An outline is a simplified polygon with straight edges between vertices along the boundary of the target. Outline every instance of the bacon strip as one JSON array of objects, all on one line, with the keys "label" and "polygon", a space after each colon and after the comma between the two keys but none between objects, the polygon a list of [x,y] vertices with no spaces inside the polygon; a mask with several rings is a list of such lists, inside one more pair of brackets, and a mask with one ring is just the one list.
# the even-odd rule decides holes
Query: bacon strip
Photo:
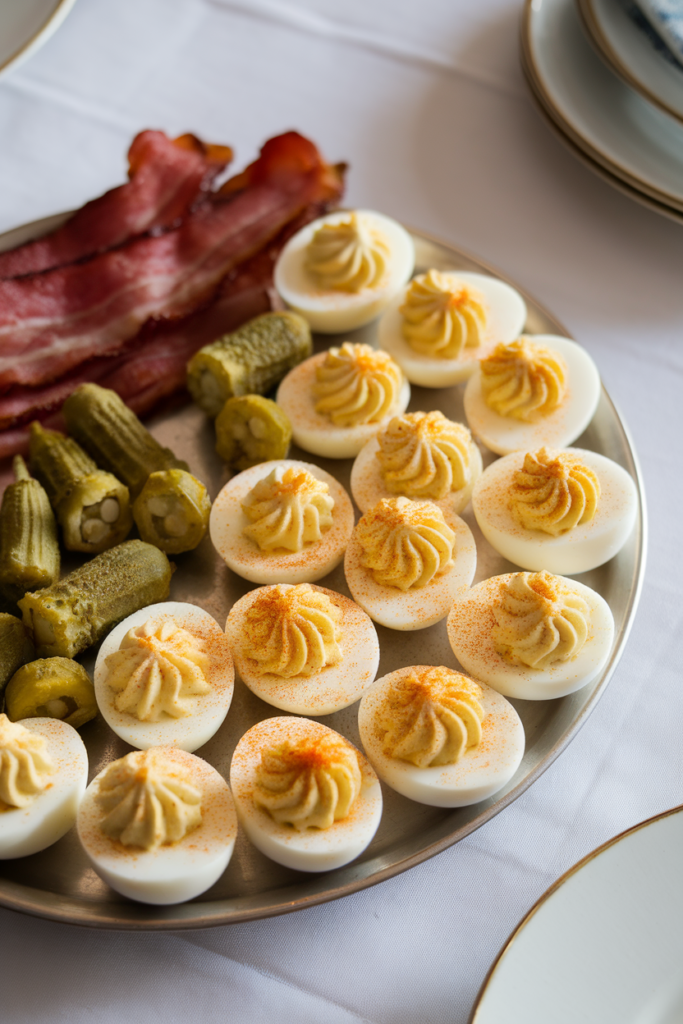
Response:
[{"label": "bacon strip", "polygon": [[203,143],[193,135],[185,135],[171,141],[163,132],[147,130],[136,136],[129,149],[129,181],[86,204],[52,233],[0,254],[0,278],[10,278],[67,265],[120,245],[136,235],[169,227],[187,212],[210,188],[215,179],[233,158],[229,147]]},{"label": "bacon strip", "polygon": [[17,383],[34,387],[59,377],[87,359],[120,351],[148,319],[168,319],[186,315],[209,301],[225,274],[267,244],[290,221],[311,203],[336,200],[342,191],[342,174],[325,164],[312,143],[292,131],[265,143],[258,160],[239,176],[238,184],[221,191],[217,200],[203,203],[186,217],[179,227],[158,237],[144,237],[87,262],[32,276],[0,282],[0,392]]},{"label": "bacon strip", "polygon": [[53,429],[65,429],[59,410],[66,397],[82,382],[91,381],[115,390],[138,415],[145,416],[163,400],[185,388],[187,362],[199,348],[262,312],[282,306],[273,288],[272,278],[275,261],[286,240],[306,223],[323,214],[329,204],[319,203],[308,207],[282,231],[271,244],[226,276],[213,303],[182,320],[171,322],[150,322],[134,340],[132,348],[119,355],[92,360],[51,385],[38,389],[16,388],[0,398],[0,427],[8,428],[0,432],[0,460],[10,455],[27,453],[30,432],[29,421],[37,419]]}]

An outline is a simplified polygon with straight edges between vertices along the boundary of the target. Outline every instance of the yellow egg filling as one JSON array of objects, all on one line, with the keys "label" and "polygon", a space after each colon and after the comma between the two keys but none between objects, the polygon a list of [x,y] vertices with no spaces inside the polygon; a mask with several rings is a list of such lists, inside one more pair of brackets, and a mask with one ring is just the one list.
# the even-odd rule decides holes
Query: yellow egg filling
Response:
[{"label": "yellow egg filling", "polygon": [[354,212],[347,219],[333,223],[325,223],[316,230],[306,249],[304,265],[307,272],[321,289],[357,293],[365,289],[377,288],[385,282],[391,257],[391,248],[387,239],[362,216]]},{"label": "yellow egg filling", "polygon": [[179,766],[160,751],[153,749],[143,751],[135,751],[113,762],[101,777],[95,800],[102,814],[100,829],[105,835],[125,845],[149,851],[178,842],[202,823],[201,790],[192,784]]},{"label": "yellow egg filling", "polygon": [[471,434],[465,426],[449,421],[439,410],[427,413],[421,412],[396,415],[378,435],[379,448],[376,456],[379,461],[382,479],[388,491],[412,498],[427,498],[438,500],[466,486],[470,478]]},{"label": "yellow egg filling", "polygon": [[590,611],[588,603],[559,577],[545,571],[537,573],[522,572],[511,575],[503,587],[500,600],[492,609],[497,624],[490,631],[496,652],[513,665],[522,665],[532,669],[544,669],[554,664],[567,662],[579,654],[587,640],[590,623]]},{"label": "yellow egg filling", "polygon": [[335,504],[328,485],[303,468],[278,466],[251,489],[241,507],[250,522],[243,530],[243,534],[255,542],[262,551],[268,552],[280,549],[299,553],[306,545],[319,541],[325,531],[333,525],[332,510]]},{"label": "yellow egg filling", "polygon": [[129,630],[121,642],[119,649],[108,655],[105,661],[107,671],[106,682],[116,693],[114,705],[118,711],[130,713],[140,721],[157,722],[165,716],[179,718],[192,714],[195,707],[195,698],[210,692],[211,687],[206,677],[210,660],[201,648],[196,637],[172,619],[156,624],[151,620]]},{"label": "yellow egg filling", "polygon": [[303,737],[295,743],[286,741],[262,752],[260,763],[257,767],[253,798],[256,806],[266,811],[277,823],[289,825],[300,831],[312,828],[325,829],[348,816],[361,791],[362,776],[356,751],[340,737],[332,736]]},{"label": "yellow egg filling", "polygon": [[412,501],[405,497],[383,499],[363,516],[356,527],[356,537],[363,553],[361,564],[370,571],[376,583],[382,586],[395,587],[403,591],[426,586],[431,580],[452,568],[455,545],[455,534],[446,523],[441,509],[430,501]]},{"label": "yellow egg filling", "polygon": [[508,344],[499,344],[489,356],[481,361],[481,389],[486,404],[497,414],[527,422],[535,422],[547,416],[560,406],[567,392],[567,367],[563,358],[555,351],[523,337]]},{"label": "yellow egg filling", "polygon": [[484,711],[480,702],[481,689],[475,682],[460,674],[444,667],[435,667],[420,672],[416,671],[393,682],[376,717],[376,724],[386,755],[424,768],[456,764],[468,749],[476,748],[481,741]]},{"label": "yellow egg filling", "polygon": [[314,391],[316,412],[329,417],[335,426],[352,427],[379,422],[395,409],[403,382],[402,371],[389,355],[364,344],[344,342],[340,348],[331,348],[321,365],[317,367]]},{"label": "yellow egg filling", "polygon": [[47,743],[45,738],[27,729],[19,723],[14,723],[4,714],[0,714],[0,812],[9,810],[26,808],[48,785],[55,766],[46,749]]},{"label": "yellow egg filling", "polygon": [[595,514],[600,496],[600,483],[597,474],[570,452],[553,452],[544,448],[537,452],[526,454],[522,468],[515,472],[509,496],[509,506],[511,514],[518,523],[527,529],[539,530],[557,537],[576,526],[591,522]]},{"label": "yellow egg filling", "polygon": [[314,675],[328,666],[339,664],[344,656],[340,644],[342,634],[340,626],[342,613],[326,593],[313,589],[308,583],[288,587],[275,586],[261,593],[247,611],[244,622],[244,654],[255,662],[259,672],[274,674],[282,678]]},{"label": "yellow egg filling", "polygon": [[404,301],[399,310],[402,315],[402,335],[413,350],[423,355],[450,360],[459,358],[465,348],[477,348],[484,340],[487,321],[487,314],[484,296],[476,289],[463,283],[454,282],[453,277],[432,269],[425,274],[416,276],[407,289]]}]

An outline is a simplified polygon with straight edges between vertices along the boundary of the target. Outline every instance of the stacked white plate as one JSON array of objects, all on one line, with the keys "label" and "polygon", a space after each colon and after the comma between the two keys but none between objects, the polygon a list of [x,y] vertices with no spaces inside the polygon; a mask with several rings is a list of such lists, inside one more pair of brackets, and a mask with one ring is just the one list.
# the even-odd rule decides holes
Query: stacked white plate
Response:
[{"label": "stacked white plate", "polygon": [[522,29],[522,66],[539,108],[561,139],[587,166],[613,186],[652,209],[675,220],[683,221],[683,69],[654,37],[636,25],[625,0],[526,0]]}]

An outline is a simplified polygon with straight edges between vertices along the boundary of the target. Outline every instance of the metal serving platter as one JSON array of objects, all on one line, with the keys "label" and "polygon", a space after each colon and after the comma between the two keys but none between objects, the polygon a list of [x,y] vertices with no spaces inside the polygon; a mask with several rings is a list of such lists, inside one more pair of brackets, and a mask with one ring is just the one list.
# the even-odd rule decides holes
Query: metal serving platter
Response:
[{"label": "metal serving platter", "polygon": [[[137,904],[117,895],[90,869],[73,830],[51,848],[28,858],[0,862],[0,905],[46,918],[92,927],[144,930],[205,927],[277,915],[334,899],[389,878],[431,857],[462,839],[509,805],[537,779],[577,734],[607,685],[623,651],[637,607],[644,569],[646,542],[646,520],[642,479],[628,433],[608,394],[603,390],[596,417],[576,445],[601,452],[626,468],[637,481],[640,511],[634,533],[619,555],[600,568],[578,577],[603,595],[610,605],[616,622],[616,643],[607,667],[598,681],[567,697],[547,702],[513,701],[524,723],[528,745],[520,769],[506,788],[490,799],[468,808],[445,810],[416,804],[383,785],[384,812],[378,833],[365,853],[353,863],[335,871],[310,875],[280,867],[255,850],[241,832],[231,863],[221,879],[198,900],[162,908]],[[232,573],[220,560],[207,537],[195,551],[177,557],[170,598],[198,604],[224,623],[230,606],[253,586]],[[214,450],[213,426],[196,406],[188,406],[157,417],[150,428],[157,438],[186,460],[214,498],[228,477]],[[443,621],[419,632],[397,632],[378,626],[381,649],[379,676],[410,664],[442,664],[457,668]],[[198,753],[227,777],[233,748],[244,732],[256,722],[280,713],[259,699],[237,681],[232,705],[224,726]],[[468,270],[501,275],[478,259],[414,231],[418,269]],[[129,749],[98,716],[81,730],[90,755],[90,777]],[[438,390],[413,387],[410,410],[440,409],[450,418],[463,421],[462,386]],[[470,510],[463,514],[477,538],[478,564],[475,582],[516,568],[496,554],[480,534]],[[527,294],[527,333],[568,334],[561,324]],[[356,705],[321,719],[359,745]],[[0,236],[0,250],[17,244],[56,225],[63,217],[46,219]],[[351,460],[318,460],[319,464],[348,488]],[[320,583],[348,595],[341,566]],[[373,325],[344,337],[372,342]],[[315,339],[318,350],[342,339],[328,336]],[[311,461],[312,457],[293,448],[292,457]],[[95,652],[91,651],[83,662],[91,669]],[[485,452],[485,465],[495,457]]]}]

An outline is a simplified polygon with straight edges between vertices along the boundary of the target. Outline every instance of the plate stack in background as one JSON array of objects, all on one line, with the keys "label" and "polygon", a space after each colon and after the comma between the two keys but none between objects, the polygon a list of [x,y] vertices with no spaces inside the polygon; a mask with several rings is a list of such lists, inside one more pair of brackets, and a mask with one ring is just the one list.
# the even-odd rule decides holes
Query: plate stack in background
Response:
[{"label": "plate stack in background", "polygon": [[683,4],[667,0],[527,0],[522,23],[522,67],[540,111],[561,140],[583,162],[606,181],[635,200],[672,219],[683,222]]}]

